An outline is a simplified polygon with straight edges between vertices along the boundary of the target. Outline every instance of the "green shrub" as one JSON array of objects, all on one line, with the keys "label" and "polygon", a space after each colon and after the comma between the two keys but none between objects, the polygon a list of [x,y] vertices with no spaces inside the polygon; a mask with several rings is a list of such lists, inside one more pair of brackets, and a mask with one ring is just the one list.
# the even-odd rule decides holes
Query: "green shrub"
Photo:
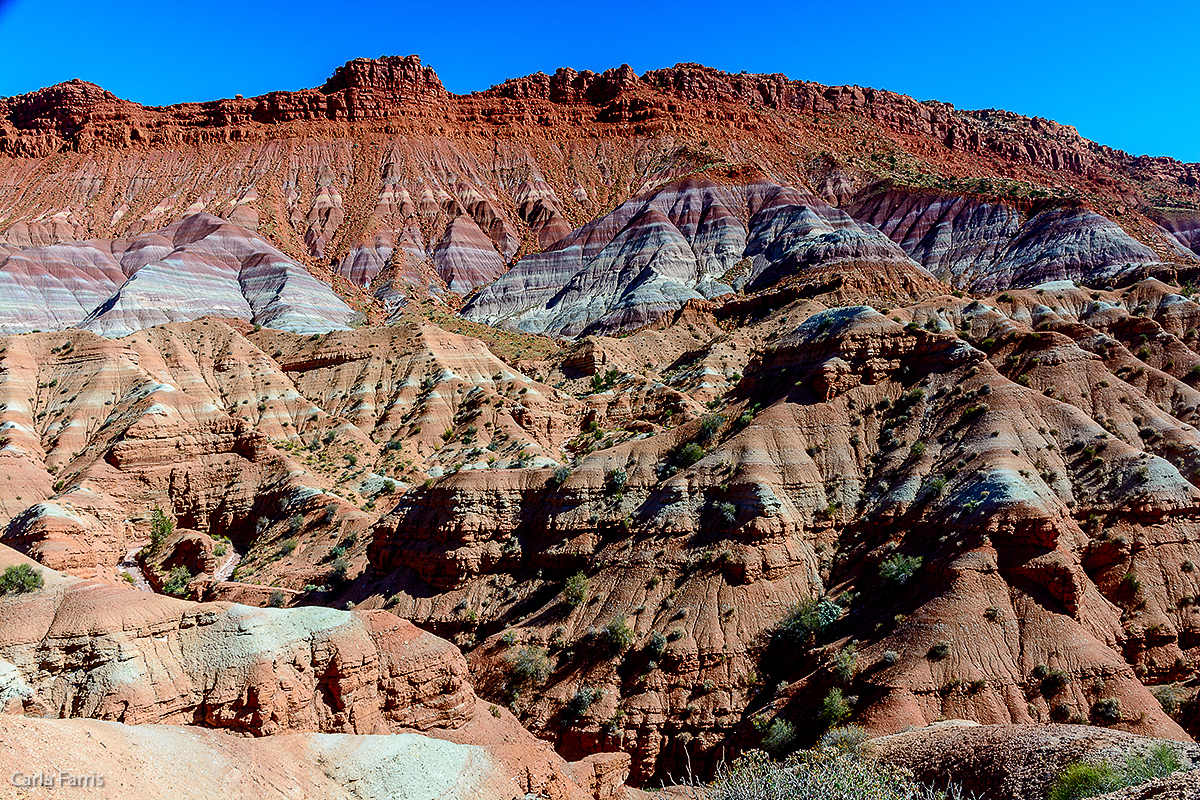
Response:
[{"label": "green shrub", "polygon": [[701,421],[698,438],[701,443],[706,444],[716,437],[724,426],[726,421],[726,416],[718,414],[713,414],[705,416]]},{"label": "green shrub", "polygon": [[837,727],[851,716],[852,710],[850,703],[840,688],[833,688],[822,702],[822,711],[821,715],[829,727]]},{"label": "green shrub", "polygon": [[625,615],[621,614],[608,623],[602,631],[601,636],[605,645],[611,653],[621,653],[628,649],[632,643],[634,637],[634,633],[627,623]]},{"label": "green shrub", "polygon": [[839,652],[834,658],[833,667],[834,671],[840,680],[846,683],[852,680],[855,674],[857,657],[855,646],[850,644]]},{"label": "green shrub", "polygon": [[279,556],[289,556],[296,550],[297,542],[293,539],[288,538],[281,542],[279,550]]},{"label": "green shrub", "polygon": [[724,525],[733,525],[737,518],[738,513],[736,505],[730,502],[722,502],[717,504],[716,509],[719,517]]},{"label": "green shrub", "polygon": [[584,715],[590,709],[591,705],[602,697],[602,691],[585,685],[581,686],[572,698],[564,707],[563,715],[569,719],[576,719]]},{"label": "green shrub", "polygon": [[177,566],[172,569],[163,585],[163,592],[178,597],[184,597],[188,584],[191,579],[191,575],[185,566]]},{"label": "green shrub", "polygon": [[1043,679],[1041,685],[1041,691],[1044,697],[1049,698],[1055,697],[1064,691],[1070,680],[1070,676],[1065,672],[1061,670],[1051,670]]},{"label": "green shrub", "polygon": [[562,597],[569,607],[575,608],[582,604],[587,598],[589,591],[589,586],[587,576],[582,572],[578,572],[566,579],[561,594]]},{"label": "green shrub", "polygon": [[527,684],[542,685],[553,672],[554,664],[545,648],[534,646],[525,646],[519,650],[506,656],[510,684],[516,686]]},{"label": "green shrub", "polygon": [[670,459],[670,465],[678,470],[688,468],[704,457],[704,451],[702,447],[695,442],[689,442],[676,449],[673,453]]},{"label": "green shrub", "polygon": [[667,637],[658,631],[654,631],[649,636],[643,650],[650,658],[655,659],[661,656],[665,650],[667,643]]},{"label": "green shrub", "polygon": [[1108,762],[1075,762],[1065,767],[1050,788],[1047,800],[1080,800],[1139,785],[1171,774],[1181,769],[1181,763],[1173,748],[1162,742],[1148,751],[1126,751],[1123,764],[1115,765]]},{"label": "green shrub", "polygon": [[269,608],[282,608],[286,603],[286,596],[284,592],[275,589],[269,596],[267,604]]},{"label": "green shrub", "polygon": [[349,562],[343,557],[338,557],[333,560],[328,575],[328,580],[333,584],[339,584],[347,581],[350,566]]},{"label": "green shrub", "polygon": [[1051,786],[1047,800],[1081,800],[1114,791],[1122,787],[1119,771],[1107,763],[1093,764],[1078,762],[1068,765]]},{"label": "green shrub", "polygon": [[1121,705],[1119,699],[1114,697],[1109,697],[1097,701],[1092,707],[1092,713],[1099,719],[1108,722],[1116,722],[1121,720]]},{"label": "green shrub", "polygon": [[927,658],[932,661],[938,661],[943,660],[951,654],[952,650],[952,645],[949,641],[941,640],[934,644],[927,653]]},{"label": "green shrub", "polygon": [[851,753],[857,753],[862,744],[870,740],[871,736],[865,728],[857,725],[847,725],[830,729],[822,735],[818,743],[819,747],[835,749]]},{"label": "green shrub", "polygon": [[772,649],[794,651],[806,646],[811,638],[817,636],[840,617],[842,608],[825,597],[814,597],[803,601],[790,609],[788,613],[779,623],[772,636]]},{"label": "green shrub", "polygon": [[41,570],[30,565],[24,563],[8,566],[0,577],[0,595],[9,594],[19,594],[35,592],[43,588],[44,580]]},{"label": "green shrub", "polygon": [[793,749],[796,736],[795,727],[787,721],[777,717],[767,726],[761,737],[760,744],[762,749],[776,758],[784,756]]},{"label": "green shrub", "polygon": [[553,488],[560,488],[566,481],[571,476],[572,472],[570,468],[566,466],[558,466],[553,472],[547,484]]},{"label": "green shrub", "polygon": [[923,562],[921,557],[909,556],[899,553],[894,553],[883,560],[879,567],[879,573],[881,577],[896,584],[901,585],[907,583],[920,568]]}]

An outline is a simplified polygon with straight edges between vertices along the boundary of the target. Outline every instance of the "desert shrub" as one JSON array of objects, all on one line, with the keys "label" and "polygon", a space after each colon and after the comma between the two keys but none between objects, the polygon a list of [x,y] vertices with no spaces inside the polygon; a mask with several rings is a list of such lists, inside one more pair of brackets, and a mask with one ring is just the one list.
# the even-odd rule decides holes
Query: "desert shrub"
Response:
[{"label": "desert shrub", "polygon": [[345,582],[348,577],[349,563],[344,557],[338,557],[333,560],[328,574],[328,578],[331,583],[336,584]]},{"label": "desert shrub", "polygon": [[548,483],[553,488],[561,487],[572,474],[571,468],[564,466],[560,466],[555,468]]},{"label": "desert shrub", "polygon": [[610,494],[617,494],[623,492],[627,484],[628,477],[626,471],[622,468],[618,467],[608,472],[606,476],[606,488]]},{"label": "desert shrub", "polygon": [[608,623],[601,632],[601,637],[608,650],[612,653],[621,653],[628,649],[632,643],[634,637],[634,633],[627,623],[625,615],[621,614]]},{"label": "desert shrub", "polygon": [[282,608],[286,602],[286,596],[284,592],[277,590],[270,593],[267,604],[270,608]]},{"label": "desert shrub", "polygon": [[1048,800],[1080,800],[1117,790],[1120,786],[1120,776],[1118,770],[1106,763],[1093,764],[1077,762],[1068,765],[1057,778],[1049,791]]},{"label": "desert shrub", "polygon": [[841,607],[824,597],[812,597],[794,606],[780,622],[772,635],[771,648],[780,651],[795,651],[805,646],[811,638],[820,634],[841,615]]},{"label": "desert shrub", "polygon": [[686,469],[704,457],[704,451],[702,447],[695,442],[689,442],[676,449],[672,454],[669,460],[671,466],[677,469]]},{"label": "desert shrub", "polygon": [[852,712],[851,704],[840,688],[833,688],[822,702],[822,717],[829,727],[836,727],[850,717]]},{"label": "desert shrub", "polygon": [[834,657],[833,668],[835,672],[840,680],[847,683],[852,680],[856,671],[857,655],[855,647],[852,643],[843,649]]},{"label": "desert shrub", "polygon": [[1164,743],[1158,745],[1147,751],[1126,751],[1123,764],[1115,764],[1108,762],[1076,762],[1068,765],[1055,780],[1048,793],[1047,800],[1079,800],[1139,785],[1171,774],[1181,769],[1180,760],[1171,746]]},{"label": "desert shrub", "polygon": [[898,652],[893,650],[887,650],[881,655],[880,664],[887,666],[891,666],[898,662],[900,656]]},{"label": "desert shrub", "polygon": [[507,666],[510,684],[517,686],[527,684],[542,685],[552,673],[554,668],[553,662],[545,648],[534,646],[524,646],[517,651],[506,656]]},{"label": "desert shrub", "polygon": [[581,686],[563,708],[563,715],[570,719],[576,719],[586,714],[594,702],[598,701],[602,696],[601,690],[587,686]]},{"label": "desert shrub", "polygon": [[30,565],[24,563],[8,566],[0,577],[0,595],[30,593],[40,590],[44,585],[44,579],[40,570]]},{"label": "desert shrub", "polygon": [[773,756],[778,757],[785,755],[793,748],[796,737],[795,727],[787,721],[776,717],[765,729],[760,740],[760,745],[762,749]]},{"label": "desert shrub", "polygon": [[185,566],[177,566],[172,569],[163,585],[163,592],[178,597],[182,597],[186,592],[187,586],[191,579],[191,575]]},{"label": "desert shrub", "polygon": [[1158,778],[1165,777],[1180,770],[1182,766],[1179,757],[1170,744],[1161,743],[1152,747],[1149,751],[1127,752],[1123,772],[1127,786],[1135,786]]},{"label": "desert shrub", "polygon": [[566,579],[561,594],[562,598],[571,608],[575,608],[582,604],[587,598],[589,590],[589,585],[586,575],[582,572],[578,572]]},{"label": "desert shrub", "polygon": [[[929,800],[941,796],[916,783],[910,771],[831,747],[796,753],[782,761],[773,761],[764,752],[751,752],[733,762],[732,766],[719,765],[713,783],[708,787],[711,800]],[[956,786],[946,793],[954,798],[962,795]]]},{"label": "desert shrub", "polygon": [[879,574],[884,579],[900,585],[907,583],[920,568],[923,562],[921,557],[909,556],[899,553],[894,553],[883,560],[879,567]]},{"label": "desert shrub", "polygon": [[862,745],[872,737],[865,728],[857,725],[847,725],[830,729],[819,738],[818,746],[824,748],[832,748],[855,754]]},{"label": "desert shrub", "polygon": [[1041,691],[1044,697],[1049,698],[1054,697],[1061,693],[1066,687],[1070,681],[1070,676],[1065,672],[1061,670],[1051,670],[1042,680],[1041,687]]},{"label": "desert shrub", "polygon": [[719,517],[723,524],[728,525],[733,525],[737,518],[737,506],[730,502],[721,502],[716,505],[716,509]]},{"label": "desert shrub", "polygon": [[706,444],[716,437],[716,436],[724,426],[726,421],[726,416],[719,414],[712,414],[706,416],[701,420],[698,438],[700,442]]},{"label": "desert shrub", "polygon": [[667,637],[658,631],[654,631],[649,636],[642,650],[650,657],[656,659],[664,653],[667,643]]},{"label": "desert shrub", "polygon": [[1121,705],[1119,699],[1114,697],[1109,697],[1097,701],[1092,707],[1092,712],[1098,719],[1109,722],[1118,722],[1121,718]]},{"label": "desert shrub", "polygon": [[279,550],[279,555],[284,556],[289,556],[296,550],[297,542],[293,539],[289,538],[281,542]]},{"label": "desert shrub", "polygon": [[932,661],[939,661],[944,659],[949,656],[952,650],[952,645],[949,641],[941,640],[934,644],[927,653],[927,658]]}]

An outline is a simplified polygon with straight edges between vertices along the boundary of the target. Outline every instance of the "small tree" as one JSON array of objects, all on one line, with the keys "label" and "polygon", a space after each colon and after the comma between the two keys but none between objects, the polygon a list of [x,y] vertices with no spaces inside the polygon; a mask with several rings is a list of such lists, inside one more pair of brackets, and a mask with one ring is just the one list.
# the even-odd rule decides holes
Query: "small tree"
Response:
[{"label": "small tree", "polygon": [[44,579],[40,570],[26,563],[8,566],[0,577],[0,595],[7,594],[18,594],[34,592],[44,587]]},{"label": "small tree", "polygon": [[587,598],[589,591],[589,584],[586,576],[583,572],[579,572],[566,579],[562,592],[562,596],[564,600],[571,608],[575,608],[582,604]]},{"label": "small tree", "polygon": [[157,506],[152,510],[151,521],[151,538],[149,552],[157,553],[169,537],[174,533],[175,523],[173,519],[167,516],[161,508]]}]

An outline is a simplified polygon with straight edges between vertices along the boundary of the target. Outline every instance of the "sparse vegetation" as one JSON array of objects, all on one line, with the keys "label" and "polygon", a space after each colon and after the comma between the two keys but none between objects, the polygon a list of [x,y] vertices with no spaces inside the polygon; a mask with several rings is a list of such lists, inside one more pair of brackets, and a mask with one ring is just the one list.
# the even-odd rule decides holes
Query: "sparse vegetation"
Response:
[{"label": "sparse vegetation", "polygon": [[821,716],[830,728],[837,727],[852,715],[852,706],[840,688],[832,688],[823,701]]},{"label": "sparse vegetation", "polygon": [[1087,762],[1076,762],[1068,765],[1056,779],[1049,790],[1047,800],[1081,800],[1129,787],[1137,786],[1160,777],[1165,777],[1181,769],[1181,763],[1177,754],[1169,744],[1161,743],[1146,751],[1129,750],[1125,754],[1123,763],[1115,764],[1107,761]]},{"label": "sparse vegetation", "polygon": [[544,684],[554,670],[554,664],[545,648],[534,646],[525,646],[513,653],[509,654],[506,658],[510,686],[519,686],[527,684],[540,685]]},{"label": "sparse vegetation", "polygon": [[830,745],[796,753],[783,760],[773,760],[767,752],[751,752],[739,758],[730,766],[720,765],[713,783],[707,788],[710,800],[935,800],[944,796],[959,798],[963,793],[954,786],[943,795],[917,783],[909,771],[872,759],[858,756],[853,748],[843,747],[836,741]]},{"label": "sparse vegetation", "polygon": [[172,569],[163,585],[163,592],[170,595],[178,597],[183,597],[186,593],[187,588],[192,576],[185,566],[177,566]]},{"label": "sparse vegetation", "polygon": [[602,631],[601,637],[609,652],[614,654],[623,652],[629,648],[634,638],[634,633],[627,623],[625,615],[620,614],[606,625]]},{"label": "sparse vegetation", "polygon": [[0,576],[0,595],[32,593],[41,590],[44,585],[44,579],[41,570],[31,565],[22,563],[8,566]]},{"label": "sparse vegetation", "polygon": [[568,577],[564,584],[561,594],[563,599],[569,607],[574,608],[579,607],[586,599],[589,592],[589,584],[586,575],[582,572],[578,572]]},{"label": "sparse vegetation", "polygon": [[880,563],[879,570],[880,577],[899,585],[907,583],[923,565],[923,558],[915,556],[908,556],[898,553],[894,553],[886,558]]}]

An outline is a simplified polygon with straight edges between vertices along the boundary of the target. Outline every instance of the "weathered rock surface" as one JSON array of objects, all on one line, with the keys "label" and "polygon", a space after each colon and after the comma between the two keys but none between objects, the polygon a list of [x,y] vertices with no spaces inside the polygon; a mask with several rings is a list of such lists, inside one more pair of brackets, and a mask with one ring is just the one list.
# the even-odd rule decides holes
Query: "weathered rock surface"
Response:
[{"label": "weathered rock surface", "polygon": [[787,279],[804,280],[815,267],[827,279],[832,273],[894,271],[910,275],[911,289],[900,277],[875,288],[912,299],[936,293],[937,283],[876,229],[855,223],[850,217],[809,193],[775,183],[754,170],[734,170],[725,175],[705,174],[685,178],[630,200],[539,253],[522,259],[506,274],[476,295],[462,312],[467,318],[560,337],[634,329],[682,307],[685,303],[730,294],[739,289],[764,289]]},{"label": "weathered rock surface", "polygon": [[[376,526],[369,553],[373,577],[363,587],[422,625],[465,642],[487,637],[470,655],[473,669],[498,702],[517,690],[523,720],[569,755],[618,748],[633,754],[635,780],[658,779],[685,764],[684,745],[695,767],[720,751],[756,744],[753,716],[779,714],[801,731],[819,731],[821,700],[835,687],[856,698],[854,719],[882,733],[956,716],[997,724],[1081,720],[1185,741],[1189,736],[1145,687],[1189,697],[1185,684],[1196,668],[1199,534],[1190,521],[1200,497],[1195,482],[1200,440],[1193,423],[1200,398],[1191,387],[1197,305],[1154,280],[1121,292],[1085,290],[1063,281],[976,302],[947,295],[892,312],[898,322],[868,307],[823,309],[807,299],[767,313],[754,297],[681,314],[665,327],[616,340],[588,337],[562,360],[562,379],[580,387],[594,374],[584,447],[567,477],[525,472],[463,472],[409,492]],[[785,660],[764,645],[790,606],[813,596],[827,598],[827,627]],[[639,406],[640,370],[649,359],[672,366],[662,379],[692,422],[660,430],[653,406]],[[545,689],[515,685],[510,660],[524,648],[546,648],[552,666]],[[589,599],[572,608],[559,597],[563,579],[581,569],[589,579]],[[604,690],[584,715],[566,717],[569,702],[585,686]],[[630,648],[618,662],[607,632],[611,624],[628,626]],[[886,578],[899,556],[914,559],[911,577]],[[711,426],[698,423],[712,397],[721,409]]]},{"label": "weathered rock surface", "polygon": [[0,260],[0,290],[9,301],[0,313],[0,333],[21,333],[39,329],[86,328],[108,336],[123,336],[149,326],[213,315],[248,320],[261,325],[302,333],[345,329],[354,312],[327,286],[260,236],[231,223],[199,213],[158,231],[121,240],[60,243],[16,251]]},{"label": "weathered rock surface", "polygon": [[[382,800],[399,797],[470,797],[485,800],[509,800],[524,790],[523,777],[483,747],[457,744],[414,734],[358,736],[339,734],[292,733],[251,740],[190,726],[130,725],[84,719],[62,720],[31,719],[0,715],[0,763],[7,776],[21,776],[9,782],[10,797],[22,797],[21,781],[34,781],[47,772],[66,784],[52,790],[55,797],[74,798],[117,796],[131,800],[151,800],[171,796],[218,799],[232,797],[260,800],[306,797]],[[31,796],[48,791],[29,783]],[[204,780],[196,780],[202,768]]]},{"label": "weathered rock surface", "polygon": [[[1189,208],[1200,196],[1197,166],[1123,153],[1085,140],[1070,126],[995,110],[969,111],[861,87],[828,87],[775,75],[728,74],[690,63],[637,75],[628,65],[601,73],[567,70],[515,79],[482,93],[448,94],[433,71],[414,56],[351,61],[319,88],[158,108],[141,107],[79,80],[0,101],[0,154],[7,179],[0,203],[7,225],[0,242],[22,248],[73,240],[128,238],[202,210],[269,236],[284,253],[336,271],[363,287],[391,265],[406,295],[466,291],[530,253],[548,248],[601,213],[681,176],[743,163],[780,183],[839,206],[882,178],[910,188],[950,185],[969,205],[993,197],[1043,197],[1049,207],[1075,207],[1081,200],[1153,251],[1155,262],[1190,259],[1160,222],[1159,203]],[[1046,235],[1069,248],[1095,249],[1114,259],[1130,247],[1117,232],[1091,218],[1068,222],[1087,233],[1074,238],[1060,227]],[[1043,247],[1038,258],[1055,262]]]},{"label": "weathered rock surface", "polygon": [[1087,209],[1022,203],[1023,209],[1012,203],[975,196],[948,194],[944,192],[870,189],[846,205],[846,211],[859,220],[877,226],[905,249],[909,255],[942,279],[954,285],[984,293],[1060,280],[1075,280],[1094,286],[1116,282],[1131,274],[1141,274],[1154,266],[1164,267],[1157,254],[1109,220]]},{"label": "weathered rock surface", "polygon": [[[49,717],[98,719],[134,725],[166,723],[217,728],[255,737],[296,731],[378,735],[416,730],[448,741],[438,742],[412,737],[398,739],[399,752],[426,753],[432,765],[448,759],[441,769],[427,765],[425,780],[453,785],[462,779],[486,792],[505,786],[561,798],[592,796],[600,785],[617,796],[624,779],[619,767],[603,781],[588,783],[586,792],[575,784],[574,771],[505,714],[493,715],[478,701],[467,680],[467,663],[455,647],[386,612],[347,612],[324,608],[259,609],[227,603],[192,603],[42,571],[46,586],[37,592],[0,597],[0,613],[7,622],[0,636],[0,663],[6,664],[0,696],[19,699],[22,709]],[[374,752],[380,758],[390,751],[373,736],[337,739],[335,750]],[[198,734],[182,734],[155,726],[144,736],[195,742],[201,751],[213,740]],[[30,727],[0,721],[6,734],[57,736],[55,726]],[[0,548],[0,567],[31,562],[7,548]],[[109,735],[138,739],[137,729],[108,728]],[[301,748],[301,767],[312,756]],[[259,746],[269,755],[275,745]]]},{"label": "weathered rock surface", "polygon": [[[1200,790],[1200,746],[1153,739],[1077,725],[975,725],[950,722],[875,739],[866,746],[870,756],[911,769],[920,782],[941,786],[955,781],[965,792],[994,800],[1044,800],[1052,783],[1068,764],[1079,761],[1107,761],[1123,766],[1126,753],[1146,755],[1154,746],[1166,745],[1175,753],[1184,771],[1168,783],[1189,787],[1193,795]],[[1152,786],[1103,797],[1163,797]]]}]

